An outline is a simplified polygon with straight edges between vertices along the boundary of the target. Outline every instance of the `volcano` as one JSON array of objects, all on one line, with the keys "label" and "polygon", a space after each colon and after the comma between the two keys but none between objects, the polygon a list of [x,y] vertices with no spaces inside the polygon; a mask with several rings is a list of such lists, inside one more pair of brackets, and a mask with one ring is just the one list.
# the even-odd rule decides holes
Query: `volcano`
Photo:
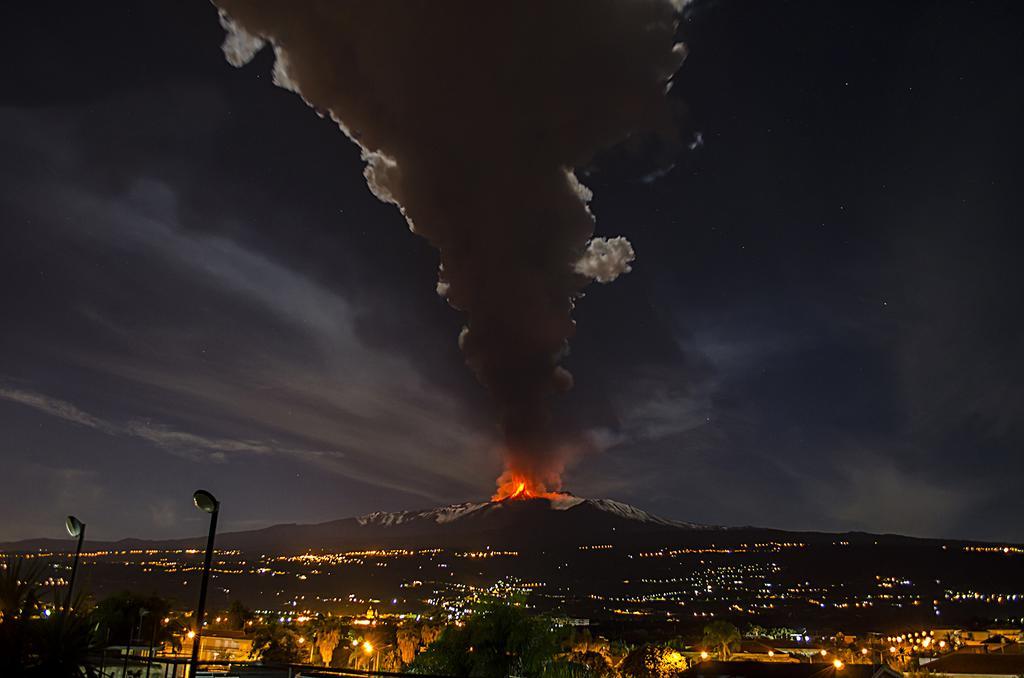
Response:
[{"label": "volcano", "polygon": [[[217,548],[254,552],[292,553],[334,551],[369,548],[483,548],[488,546],[518,548],[564,544],[567,539],[580,544],[598,543],[635,544],[666,536],[680,537],[684,533],[724,529],[663,518],[628,504],[608,499],[587,499],[567,493],[549,493],[542,497],[517,496],[500,500],[462,503],[416,511],[377,512],[315,524],[281,524],[257,530],[220,533],[217,537]],[[116,547],[201,548],[206,542],[198,538],[163,540],[126,539],[115,542],[89,542],[94,547]],[[4,551],[58,550],[67,546],[67,541],[35,539],[0,545]]]}]

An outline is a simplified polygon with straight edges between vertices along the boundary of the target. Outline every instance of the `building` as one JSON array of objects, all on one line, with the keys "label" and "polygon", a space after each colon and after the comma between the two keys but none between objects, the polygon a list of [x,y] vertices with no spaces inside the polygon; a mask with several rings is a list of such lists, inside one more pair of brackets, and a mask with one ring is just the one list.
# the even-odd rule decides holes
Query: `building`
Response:
[{"label": "building", "polygon": [[[199,656],[199,661],[243,661],[249,659],[253,648],[253,640],[240,631],[219,630],[215,631],[205,631],[201,637]],[[193,640],[185,636],[182,642],[180,656],[191,657]]]}]

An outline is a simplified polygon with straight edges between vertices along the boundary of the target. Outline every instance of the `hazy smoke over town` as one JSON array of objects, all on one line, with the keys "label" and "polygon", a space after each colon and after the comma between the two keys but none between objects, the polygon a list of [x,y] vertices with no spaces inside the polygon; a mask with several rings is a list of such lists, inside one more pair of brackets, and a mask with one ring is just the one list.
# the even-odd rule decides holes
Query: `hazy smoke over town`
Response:
[{"label": "hazy smoke over town", "polygon": [[572,376],[559,365],[574,332],[573,303],[590,280],[608,282],[629,271],[634,249],[624,238],[593,238],[594,219],[587,206],[592,194],[572,173],[598,151],[641,131],[670,129],[664,97],[669,80],[684,59],[684,48],[674,42],[677,3],[667,0],[522,0],[506,3],[469,0],[348,0],[337,2],[306,0],[216,0],[227,35],[223,48],[229,63],[241,67],[268,42],[275,51],[274,83],[296,92],[322,116],[330,116],[363,151],[368,187],[380,200],[397,204],[412,231],[429,240],[441,253],[437,291],[468,319],[458,341],[468,364],[498,402],[505,441],[507,475],[516,475],[538,489],[557,489],[562,461],[549,434],[548,396],[572,387]]}]

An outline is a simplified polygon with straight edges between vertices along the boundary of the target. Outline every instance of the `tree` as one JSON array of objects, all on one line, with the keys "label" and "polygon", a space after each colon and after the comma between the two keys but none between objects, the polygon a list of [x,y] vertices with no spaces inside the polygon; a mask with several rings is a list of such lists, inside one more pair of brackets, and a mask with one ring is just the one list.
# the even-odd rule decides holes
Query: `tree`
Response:
[{"label": "tree", "polygon": [[95,648],[93,629],[89,617],[85,612],[87,606],[82,595],[77,596],[70,609],[42,614],[40,584],[42,570],[37,561],[29,562],[19,558],[7,558],[1,563],[4,571],[0,575],[0,676],[7,678],[90,678],[98,675],[89,657]]},{"label": "tree", "polygon": [[671,678],[681,675],[686,667],[686,660],[678,650],[646,643],[626,656],[619,668],[620,673],[631,678]]},{"label": "tree", "polygon": [[414,626],[402,626],[397,629],[396,634],[396,640],[401,659],[404,664],[409,664],[413,662],[420,647],[421,643],[421,630]]},{"label": "tree", "polygon": [[716,620],[705,626],[703,643],[709,649],[715,650],[721,660],[727,660],[734,649],[738,648],[741,641],[741,634],[735,625],[723,620]]},{"label": "tree", "polygon": [[316,632],[315,642],[324,666],[330,666],[332,661],[335,650],[340,643],[342,635],[341,630],[335,625],[323,627]]},{"label": "tree", "polygon": [[173,604],[168,600],[156,595],[142,595],[125,591],[106,598],[98,603],[91,613],[92,621],[96,625],[98,637],[106,637],[111,644],[126,644],[130,637],[133,644],[148,644],[152,639],[157,643],[176,639],[175,629],[162,621],[169,616]]},{"label": "tree", "polygon": [[249,657],[268,663],[300,663],[303,658],[297,634],[290,628],[273,621],[257,629],[253,637],[253,646]]},{"label": "tree", "polygon": [[23,558],[5,557],[0,564],[3,569],[0,579],[0,676],[18,675],[28,663],[31,652],[30,623],[38,608],[39,602],[39,583],[42,571],[38,561],[27,561]]},{"label": "tree", "polygon": [[254,616],[251,610],[244,605],[239,599],[232,600],[227,612],[228,628],[241,631],[245,629],[246,623],[253,619]]},{"label": "tree", "polygon": [[595,678],[613,678],[619,675],[607,657],[599,652],[591,650],[580,652],[574,652],[568,657],[569,661],[576,665],[582,666],[586,668],[586,675]]},{"label": "tree", "polygon": [[91,658],[98,649],[93,624],[89,615],[82,612],[87,605],[81,597],[77,597],[72,610],[59,612],[35,621],[33,632],[34,660],[30,669],[25,675],[49,678],[92,678],[100,675]]},{"label": "tree", "polygon": [[21,557],[5,556],[0,566],[4,572],[0,577],[0,621],[16,619],[26,619],[36,612],[39,602],[39,584],[42,574],[42,566],[39,560],[28,561]]},{"label": "tree", "polygon": [[521,607],[491,603],[476,610],[463,625],[447,626],[437,640],[416,657],[410,668],[413,673],[441,674],[455,676],[543,676],[548,668],[552,667],[558,643],[547,619],[532,615]]}]

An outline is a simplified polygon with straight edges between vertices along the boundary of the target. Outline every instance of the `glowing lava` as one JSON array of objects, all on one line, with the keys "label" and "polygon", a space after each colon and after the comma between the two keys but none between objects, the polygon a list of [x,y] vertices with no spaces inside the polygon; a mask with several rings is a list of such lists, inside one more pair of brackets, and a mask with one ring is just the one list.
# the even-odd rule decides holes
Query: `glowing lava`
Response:
[{"label": "glowing lava", "polygon": [[522,500],[538,498],[557,499],[564,497],[563,493],[548,491],[545,484],[527,477],[507,471],[497,480],[498,486],[491,501]]}]

